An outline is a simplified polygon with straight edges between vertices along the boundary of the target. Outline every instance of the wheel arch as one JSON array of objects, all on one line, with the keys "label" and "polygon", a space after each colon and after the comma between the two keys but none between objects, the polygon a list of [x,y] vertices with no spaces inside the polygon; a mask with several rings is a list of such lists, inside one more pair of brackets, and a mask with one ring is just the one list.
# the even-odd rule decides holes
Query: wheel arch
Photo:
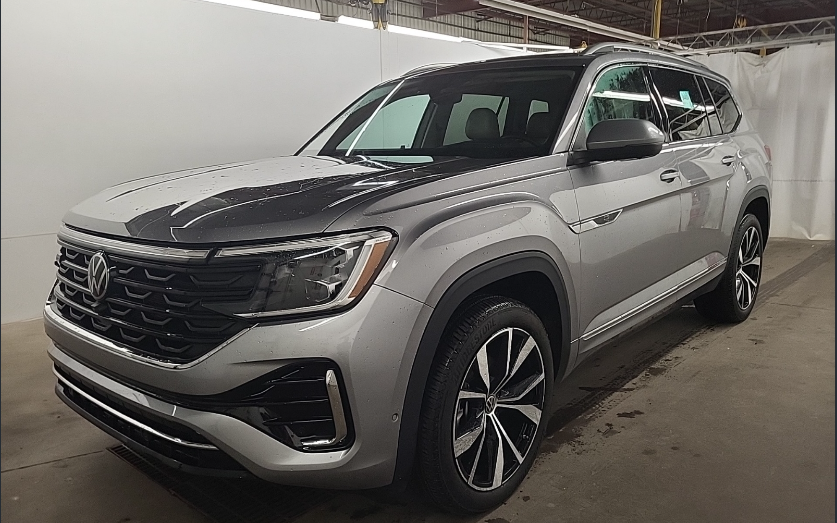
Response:
[{"label": "wheel arch", "polygon": [[554,261],[545,253],[538,251],[530,251],[507,255],[487,262],[472,269],[457,279],[446,289],[431,315],[422,335],[412,366],[404,400],[393,484],[405,485],[409,479],[416,451],[418,427],[426,384],[437,349],[449,321],[470,297],[497,289],[497,285],[528,274],[548,280],[558,310],[556,322],[543,321],[548,332],[555,366],[554,371],[556,377],[563,376],[569,363],[571,349],[571,312],[567,290],[562,274]]},{"label": "wheel arch", "polygon": [[766,186],[756,186],[748,191],[743,199],[736,224],[736,228],[746,214],[754,214],[759,221],[762,229],[763,241],[765,246],[769,237],[770,219],[770,194]]}]

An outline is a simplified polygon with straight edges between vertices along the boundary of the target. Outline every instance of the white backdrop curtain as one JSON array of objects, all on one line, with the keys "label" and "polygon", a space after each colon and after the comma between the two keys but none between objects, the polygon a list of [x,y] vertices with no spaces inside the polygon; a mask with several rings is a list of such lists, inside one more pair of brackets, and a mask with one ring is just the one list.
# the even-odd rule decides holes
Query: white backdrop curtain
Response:
[{"label": "white backdrop curtain", "polygon": [[764,57],[749,53],[724,53],[692,57],[729,79],[745,112],[772,152],[774,167],[771,236],[821,240],[832,240],[835,236],[835,44],[831,42],[793,46]]}]

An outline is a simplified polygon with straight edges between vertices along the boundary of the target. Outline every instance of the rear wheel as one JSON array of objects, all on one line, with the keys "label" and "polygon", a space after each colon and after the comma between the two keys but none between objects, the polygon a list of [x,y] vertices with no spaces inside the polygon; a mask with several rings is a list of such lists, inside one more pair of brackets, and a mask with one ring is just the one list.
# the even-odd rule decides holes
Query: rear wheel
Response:
[{"label": "rear wheel", "polygon": [[759,221],[753,214],[747,214],[742,220],[733,238],[735,248],[727,262],[727,266],[719,284],[713,291],[695,299],[694,303],[697,310],[707,318],[720,322],[733,323],[744,321],[752,311],[757,295],[760,283],[763,248],[762,231]]},{"label": "rear wheel", "polygon": [[479,299],[449,325],[429,378],[422,415],[419,437],[419,464],[425,489],[434,503],[449,511],[462,514],[483,512],[505,501],[517,488],[531,467],[545,429],[544,412],[553,384],[552,359],[546,331],[536,314],[520,302],[499,297]]}]

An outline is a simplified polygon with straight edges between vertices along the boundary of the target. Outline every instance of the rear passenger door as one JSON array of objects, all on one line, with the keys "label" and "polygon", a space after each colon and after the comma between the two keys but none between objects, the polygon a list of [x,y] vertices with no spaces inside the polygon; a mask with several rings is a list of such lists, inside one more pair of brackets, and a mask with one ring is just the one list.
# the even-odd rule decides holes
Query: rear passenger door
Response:
[{"label": "rear passenger door", "polygon": [[[581,333],[579,352],[590,350],[649,316],[666,304],[666,292],[677,283],[678,260],[676,254],[680,249],[680,197],[681,181],[676,166],[676,154],[667,143],[658,155],[649,158],[600,162],[572,167],[570,171],[578,205],[579,221],[571,226],[580,238],[581,264],[581,282],[578,302]],[[663,130],[662,118],[656,101],[652,98],[645,68],[641,66],[615,66],[600,72],[588,97],[573,146],[574,150],[584,149],[587,134],[597,122],[610,119],[636,118],[649,120]]]},{"label": "rear passenger door", "polygon": [[709,267],[720,262],[728,255],[729,238],[724,235],[722,227],[729,189],[727,183],[739,167],[740,159],[737,145],[724,130],[715,101],[703,77],[684,71],[661,67],[651,69],[651,76],[667,116],[671,141],[675,146],[678,159],[678,166],[683,178],[684,189],[681,198],[682,245],[681,262],[688,272],[685,277],[696,276]]}]

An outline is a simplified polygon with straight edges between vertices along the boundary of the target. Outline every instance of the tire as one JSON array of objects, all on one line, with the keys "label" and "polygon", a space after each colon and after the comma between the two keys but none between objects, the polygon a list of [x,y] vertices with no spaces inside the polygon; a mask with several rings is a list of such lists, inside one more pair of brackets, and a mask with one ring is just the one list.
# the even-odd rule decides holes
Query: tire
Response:
[{"label": "tire", "polygon": [[499,505],[514,493],[532,466],[545,431],[547,406],[553,387],[553,361],[546,330],[536,314],[522,303],[501,297],[484,297],[476,300],[450,322],[443,337],[428,380],[418,434],[418,456],[421,479],[428,497],[443,510],[459,514],[480,513]]},{"label": "tire", "polygon": [[757,296],[760,283],[763,248],[763,238],[761,226],[757,218],[751,214],[746,214],[740,223],[733,237],[732,247],[726,268],[720,281],[714,290],[695,299],[694,304],[698,312],[709,319],[724,323],[738,323],[744,321],[751,313]]}]

